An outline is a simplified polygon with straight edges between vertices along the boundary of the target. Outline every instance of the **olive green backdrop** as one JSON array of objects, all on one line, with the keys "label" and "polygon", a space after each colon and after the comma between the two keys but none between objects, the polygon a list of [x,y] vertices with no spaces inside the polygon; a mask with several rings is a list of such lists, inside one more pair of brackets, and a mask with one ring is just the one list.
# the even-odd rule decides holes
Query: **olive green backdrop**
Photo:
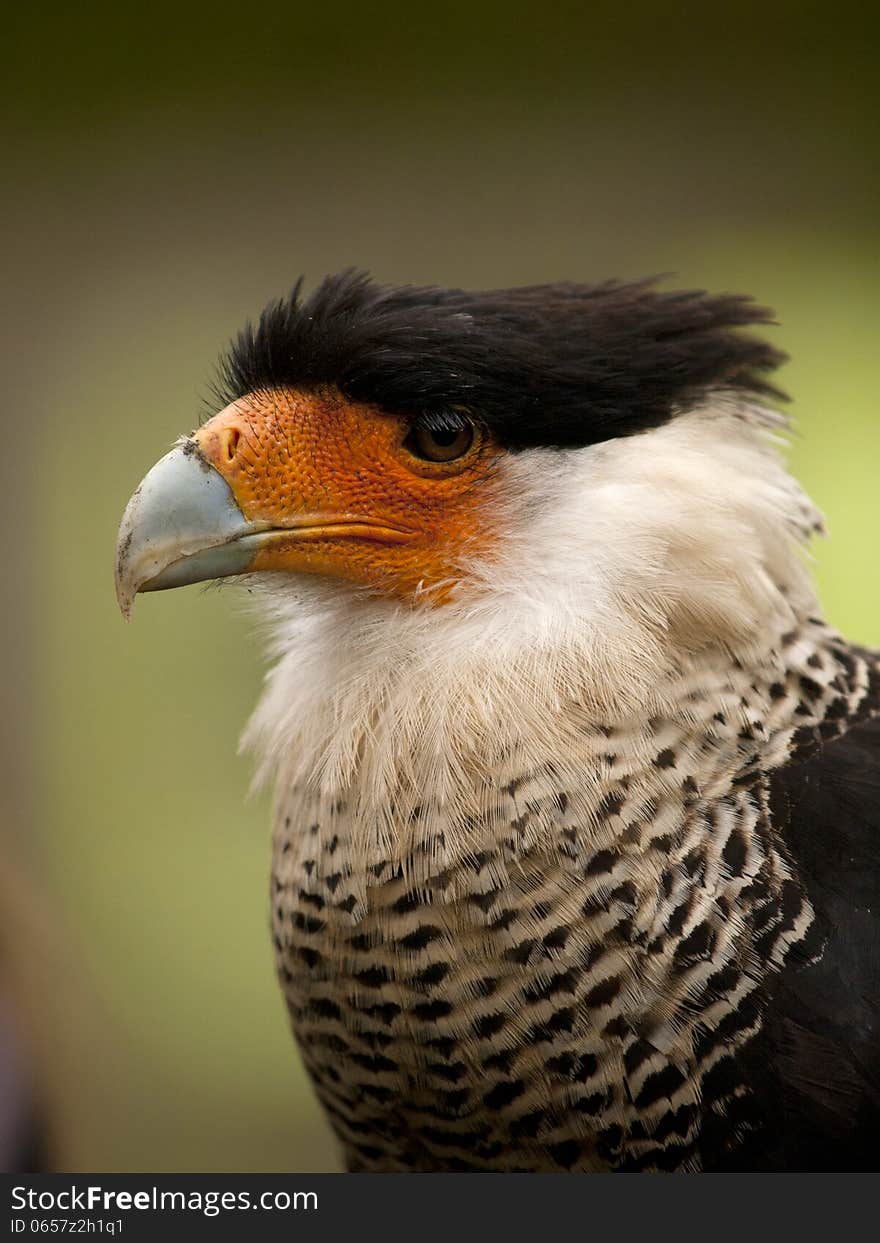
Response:
[{"label": "olive green backdrop", "polygon": [[246,797],[250,766],[236,754],[237,736],[260,687],[262,659],[234,593],[188,590],[141,599],[130,627],[117,614],[111,581],[115,533],[124,503],[146,469],[200,418],[218,348],[243,320],[292,283],[355,263],[388,280],[481,286],[669,272],[682,284],[751,292],[779,311],[774,338],[793,358],[782,379],[794,399],[793,467],[826,512],[833,538],[816,548],[816,571],[829,617],[855,639],[880,642],[877,345],[880,329],[877,41],[853,5],[810,16],[802,4],[654,5],[634,4],[232,5],[69,8],[7,19],[3,117],[4,177],[3,625],[3,822],[0,828],[0,984],[14,1000],[31,1051],[56,1165],[69,1169],[332,1170],[336,1155],[291,1046],[272,972],[267,926],[268,805]]}]

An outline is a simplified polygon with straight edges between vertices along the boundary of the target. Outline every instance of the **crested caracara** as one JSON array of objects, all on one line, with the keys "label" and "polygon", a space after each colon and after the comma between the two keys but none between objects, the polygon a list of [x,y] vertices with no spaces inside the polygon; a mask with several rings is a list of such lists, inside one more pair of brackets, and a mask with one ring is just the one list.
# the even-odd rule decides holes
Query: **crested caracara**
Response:
[{"label": "crested caracara", "polygon": [[875,1169],[880,1155],[880,666],[877,654],[849,644],[822,619],[802,552],[822,518],[782,464],[770,374],[783,356],[749,331],[770,317],[745,297],[660,292],[650,283],[560,284],[489,292],[383,286],[351,272],[273,304],[233,342],[221,365],[221,409],[148,472],[122,519],[115,578],[125,615],[137,593],[243,574],[271,628],[274,667],[244,738],[276,792],[271,901],[278,972],[303,1059],[354,1171],[781,1170]]}]

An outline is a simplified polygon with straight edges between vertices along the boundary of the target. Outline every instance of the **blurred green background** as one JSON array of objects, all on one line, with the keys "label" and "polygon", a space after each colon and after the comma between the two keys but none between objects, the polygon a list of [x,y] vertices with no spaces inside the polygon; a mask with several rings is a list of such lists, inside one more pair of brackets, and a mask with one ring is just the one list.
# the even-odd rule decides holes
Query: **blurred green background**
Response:
[{"label": "blurred green background", "polygon": [[677,283],[753,293],[780,315],[774,339],[793,356],[782,377],[794,400],[793,468],[826,512],[833,539],[816,548],[816,571],[829,617],[856,640],[880,642],[880,580],[876,568],[880,427],[875,376],[880,304],[877,44],[864,6],[738,5],[335,4],[264,9],[218,2],[200,12],[176,5],[20,11],[7,22],[3,93],[4,185],[4,572],[0,987],[16,1006],[57,1168],[114,1170],[333,1170],[335,1149],[300,1070],[272,973],[267,923],[268,803],[245,797],[250,771],[235,745],[263,676],[259,649],[230,591],[217,597],[194,589],[142,599],[130,627],[117,615],[111,575],[116,528],[129,492],[175,437],[198,422],[219,346],[270,297],[352,263],[385,280],[485,286],[672,272]]}]

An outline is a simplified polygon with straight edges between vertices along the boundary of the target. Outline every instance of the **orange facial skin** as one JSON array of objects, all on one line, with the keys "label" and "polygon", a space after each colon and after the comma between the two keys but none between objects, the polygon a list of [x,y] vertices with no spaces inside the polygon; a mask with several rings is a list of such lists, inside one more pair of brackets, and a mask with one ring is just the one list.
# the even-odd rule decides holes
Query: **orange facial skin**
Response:
[{"label": "orange facial skin", "polygon": [[503,451],[484,430],[477,428],[472,445],[462,457],[443,463],[422,460],[404,445],[412,421],[348,400],[335,389],[311,392],[273,390],[247,395],[219,413],[192,435],[203,457],[225,478],[246,519],[267,524],[276,533],[255,555],[251,571],[311,572],[349,580],[407,600],[423,593],[433,603],[444,602],[461,576],[460,563],[468,549],[483,553],[493,540],[490,494],[493,468]]}]

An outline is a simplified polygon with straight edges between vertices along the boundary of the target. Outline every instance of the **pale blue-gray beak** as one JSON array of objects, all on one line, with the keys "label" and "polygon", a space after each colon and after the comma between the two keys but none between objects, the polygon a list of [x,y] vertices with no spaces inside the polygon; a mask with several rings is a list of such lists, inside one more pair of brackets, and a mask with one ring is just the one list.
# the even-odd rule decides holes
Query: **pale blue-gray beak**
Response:
[{"label": "pale blue-gray beak", "polygon": [[269,524],[246,521],[225,479],[202,457],[194,440],[183,440],[150,470],[128,503],[119,530],[116,560],[116,594],[123,616],[129,618],[137,592],[155,591],[246,572]]}]

